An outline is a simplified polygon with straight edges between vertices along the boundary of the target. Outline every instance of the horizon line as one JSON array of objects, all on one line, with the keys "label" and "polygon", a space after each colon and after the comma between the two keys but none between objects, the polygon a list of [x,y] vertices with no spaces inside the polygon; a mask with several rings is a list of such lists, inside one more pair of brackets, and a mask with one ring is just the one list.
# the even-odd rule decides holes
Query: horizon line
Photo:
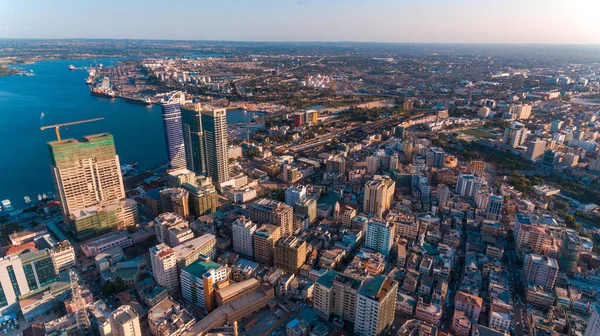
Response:
[{"label": "horizon line", "polygon": [[381,41],[339,41],[303,40],[299,41],[289,40],[228,40],[194,39],[172,39],[150,38],[104,38],[82,37],[38,38],[40,37],[0,37],[0,40],[90,40],[128,41],[161,41],[168,42],[172,41],[183,42],[217,42],[240,43],[274,43],[272,44],[295,43],[308,44],[312,43],[325,44],[329,43],[334,44],[346,43],[365,44],[389,44],[422,45],[522,45],[559,46],[600,46],[600,43],[560,43],[538,42],[403,42]]}]

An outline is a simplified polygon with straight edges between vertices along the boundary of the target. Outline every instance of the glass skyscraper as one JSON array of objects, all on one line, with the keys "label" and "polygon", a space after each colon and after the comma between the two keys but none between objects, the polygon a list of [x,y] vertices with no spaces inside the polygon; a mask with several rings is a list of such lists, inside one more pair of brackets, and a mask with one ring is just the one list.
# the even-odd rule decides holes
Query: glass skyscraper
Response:
[{"label": "glass skyscraper", "polygon": [[161,103],[165,137],[166,141],[168,160],[170,169],[175,169],[186,168],[186,157],[182,126],[181,113],[181,107],[185,101],[185,94],[179,91],[178,91],[167,94]]},{"label": "glass skyscraper", "polygon": [[205,106],[202,110],[202,115],[201,120],[204,133],[206,160],[206,169],[207,173],[213,180],[213,182],[222,183],[229,180],[228,147],[228,140],[226,114],[226,108],[216,108],[209,106]]},{"label": "glass skyscraper", "polygon": [[199,173],[205,172],[205,154],[203,136],[203,131],[201,113],[202,107],[198,104],[182,106],[181,111],[181,117],[183,133],[183,137],[185,148],[185,154],[187,166],[187,169]]}]

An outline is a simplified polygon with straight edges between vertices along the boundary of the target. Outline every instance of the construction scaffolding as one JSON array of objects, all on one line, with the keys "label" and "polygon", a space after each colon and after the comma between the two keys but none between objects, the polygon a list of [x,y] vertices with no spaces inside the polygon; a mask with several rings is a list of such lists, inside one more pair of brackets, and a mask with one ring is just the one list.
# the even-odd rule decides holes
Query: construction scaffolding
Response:
[{"label": "construction scaffolding", "polygon": [[85,303],[81,295],[81,289],[79,283],[79,279],[78,275],[74,269],[69,270],[70,281],[72,293],[72,301],[73,313],[76,317],[77,327],[81,336],[86,336],[91,335],[90,322],[85,306]]}]

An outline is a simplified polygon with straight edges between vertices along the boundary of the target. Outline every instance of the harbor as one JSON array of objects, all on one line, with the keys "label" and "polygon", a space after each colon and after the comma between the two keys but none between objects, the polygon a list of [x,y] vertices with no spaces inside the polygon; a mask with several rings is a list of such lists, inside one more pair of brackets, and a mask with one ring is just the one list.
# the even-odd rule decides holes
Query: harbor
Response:
[{"label": "harbor", "polygon": [[[37,74],[31,77],[15,75],[0,77],[0,104],[4,107],[0,113],[0,125],[7,125],[0,134],[0,140],[10,151],[10,159],[4,161],[0,167],[4,173],[0,176],[0,200],[9,200],[15,209],[27,206],[24,197],[28,196],[34,201],[38,194],[46,194],[55,190],[51,170],[47,142],[56,139],[52,132],[40,132],[40,126],[62,123],[69,121],[105,117],[102,121],[62,130],[65,138],[78,138],[84,135],[106,132],[113,134],[120,160],[124,164],[138,162],[136,170],[141,171],[166,162],[165,143],[160,106],[155,104],[149,107],[118,98],[108,99],[90,95],[90,87],[85,82],[86,71],[82,69],[94,63],[90,60],[55,60],[19,65],[19,69]],[[240,109],[228,110],[227,119],[229,124],[253,122],[255,113]],[[98,59],[97,62],[109,66],[116,63],[120,59]],[[70,64],[83,70],[67,70]]]}]

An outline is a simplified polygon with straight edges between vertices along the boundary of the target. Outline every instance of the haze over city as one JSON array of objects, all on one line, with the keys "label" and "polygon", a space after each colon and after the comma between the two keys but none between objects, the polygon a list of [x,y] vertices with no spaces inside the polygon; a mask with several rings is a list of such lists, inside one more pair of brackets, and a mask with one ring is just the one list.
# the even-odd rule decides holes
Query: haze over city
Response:
[{"label": "haze over city", "polygon": [[329,0],[325,1],[303,0],[203,1],[105,1],[101,3],[75,0],[47,1],[42,0],[20,1],[0,1],[0,38],[87,38],[264,41],[350,41],[373,42],[450,43],[533,43],[556,44],[600,44],[600,24],[596,15],[600,10],[600,4],[594,0],[526,0],[488,1],[466,0],[449,1],[435,0],[422,1],[392,0],[361,1],[351,0]]},{"label": "haze over city", "polygon": [[0,0],[0,231],[0,336],[600,336],[600,5],[595,1],[482,0],[376,1],[333,0],[177,1],[16,1]]}]

